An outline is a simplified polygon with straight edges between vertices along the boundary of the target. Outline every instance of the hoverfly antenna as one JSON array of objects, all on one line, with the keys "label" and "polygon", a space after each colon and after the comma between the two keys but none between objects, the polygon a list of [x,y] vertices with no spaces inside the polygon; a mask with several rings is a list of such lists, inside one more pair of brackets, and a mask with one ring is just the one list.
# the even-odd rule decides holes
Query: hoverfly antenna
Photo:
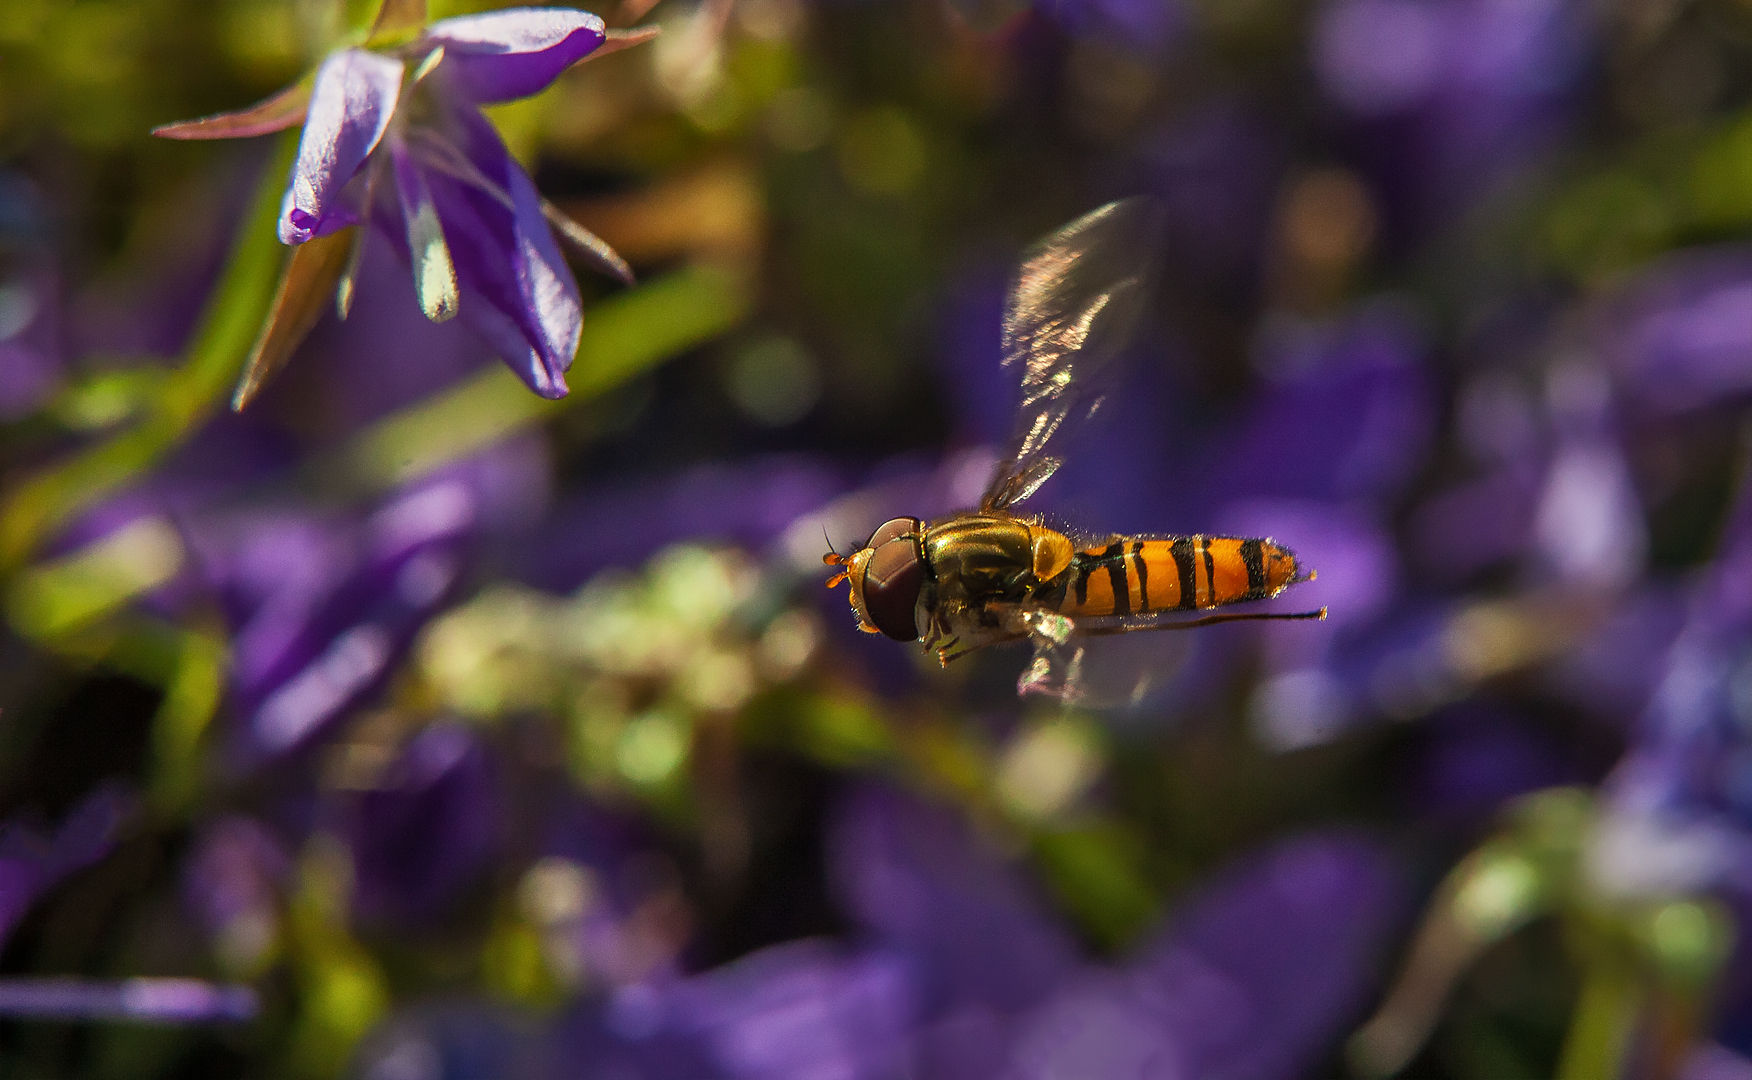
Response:
[{"label": "hoverfly antenna", "polygon": [[[830,551],[823,556],[823,564],[830,566],[844,566],[847,561],[846,557],[840,555],[834,548],[825,526],[823,526],[824,539],[828,545]],[[833,589],[849,578],[849,573],[843,570],[830,577],[826,583],[826,588]]]}]

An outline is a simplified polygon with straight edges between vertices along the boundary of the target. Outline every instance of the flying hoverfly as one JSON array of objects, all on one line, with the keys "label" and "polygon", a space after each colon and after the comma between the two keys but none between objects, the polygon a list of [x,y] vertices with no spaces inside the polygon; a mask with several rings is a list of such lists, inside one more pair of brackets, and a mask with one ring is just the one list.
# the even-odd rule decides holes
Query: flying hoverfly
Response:
[{"label": "flying hoverfly", "polygon": [[1097,387],[1139,319],[1152,238],[1150,207],[1134,198],[1100,207],[1039,242],[1025,256],[1007,301],[1002,330],[1002,363],[1020,371],[1022,399],[1014,440],[976,508],[930,522],[899,516],[881,525],[861,548],[846,557],[830,550],[823,562],[838,569],[827,586],[847,582],[860,629],[903,641],[919,640],[945,663],[991,644],[1027,640],[1035,646],[1034,662],[1019,682],[1020,691],[1078,698],[1082,638],[1185,628],[1246,619],[1322,619],[1326,612],[1230,613],[1175,619],[1174,615],[1274,597],[1293,584],[1314,578],[1290,550],[1269,539],[1202,535],[1116,535],[1080,539],[1015,510],[1055,472],[1062,460],[1048,451],[1069,422],[1086,419],[1100,403]]}]

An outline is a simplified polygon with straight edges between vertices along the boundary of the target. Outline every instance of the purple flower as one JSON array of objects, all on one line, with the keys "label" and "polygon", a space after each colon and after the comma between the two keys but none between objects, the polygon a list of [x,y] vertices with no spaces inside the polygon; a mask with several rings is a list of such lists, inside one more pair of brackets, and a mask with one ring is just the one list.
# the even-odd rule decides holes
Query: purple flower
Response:
[{"label": "purple flower", "polygon": [[[278,224],[282,242],[300,246],[352,226],[377,225],[412,265],[416,295],[427,318],[440,322],[460,314],[537,394],[554,399],[568,392],[564,377],[577,349],[582,313],[576,283],[555,242],[554,228],[599,267],[630,281],[629,269],[605,244],[555,211],[540,195],[478,107],[531,96],[609,40],[602,20],[591,13],[563,8],[510,9],[444,20],[420,29],[424,5],[387,3],[366,45],[339,49],[328,56],[310,80],[248,110],[162,127],[156,133],[171,138],[223,138],[261,134],[303,122],[302,137]],[[370,229],[361,228],[346,259],[327,257],[307,288],[339,283],[338,306],[343,318],[350,307],[358,250]],[[238,397],[241,406],[281,357],[258,358]],[[616,47],[646,39],[648,32],[616,37]]]},{"label": "purple flower", "polygon": [[1201,509],[1235,498],[1268,496],[1354,500],[1389,499],[1422,465],[1434,431],[1435,413],[1432,382],[1420,361],[1423,347],[1404,312],[1385,306],[1364,309],[1331,325],[1273,337],[1264,344],[1264,365],[1279,375],[1226,437],[1216,442],[1193,471],[1203,479]]},{"label": "purple flower", "polygon": [[1223,869],[1178,909],[1161,937],[1129,964],[1136,996],[1157,1009],[1193,1065],[1192,1075],[1238,1080],[1299,1074],[1366,1004],[1403,900],[1403,883],[1381,845],[1353,832],[1327,831],[1284,840]]}]

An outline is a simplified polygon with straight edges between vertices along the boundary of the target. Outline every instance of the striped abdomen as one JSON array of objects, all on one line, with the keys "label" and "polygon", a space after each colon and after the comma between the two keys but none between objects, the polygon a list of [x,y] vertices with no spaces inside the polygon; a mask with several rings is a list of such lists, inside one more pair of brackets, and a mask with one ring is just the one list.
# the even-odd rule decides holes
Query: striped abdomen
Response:
[{"label": "striped abdomen", "polygon": [[1191,536],[1146,540],[1118,539],[1104,547],[1077,551],[1070,566],[1043,598],[1066,616],[1132,616],[1153,612],[1199,609],[1274,596],[1298,578],[1298,565],[1294,553],[1265,539]]}]

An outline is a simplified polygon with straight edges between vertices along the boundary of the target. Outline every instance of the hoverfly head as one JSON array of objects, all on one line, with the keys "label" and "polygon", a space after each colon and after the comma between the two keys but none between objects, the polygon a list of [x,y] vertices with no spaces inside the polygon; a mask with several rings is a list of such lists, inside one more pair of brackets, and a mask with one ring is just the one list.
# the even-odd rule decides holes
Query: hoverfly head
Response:
[{"label": "hoverfly head", "polygon": [[924,563],[920,541],[923,524],[916,518],[895,518],[879,527],[865,546],[848,557],[830,551],[823,559],[827,565],[844,567],[827,581],[829,589],[845,581],[850,583],[852,606],[865,633],[882,633],[897,640],[908,641],[918,639],[915,612],[924,577]]}]

